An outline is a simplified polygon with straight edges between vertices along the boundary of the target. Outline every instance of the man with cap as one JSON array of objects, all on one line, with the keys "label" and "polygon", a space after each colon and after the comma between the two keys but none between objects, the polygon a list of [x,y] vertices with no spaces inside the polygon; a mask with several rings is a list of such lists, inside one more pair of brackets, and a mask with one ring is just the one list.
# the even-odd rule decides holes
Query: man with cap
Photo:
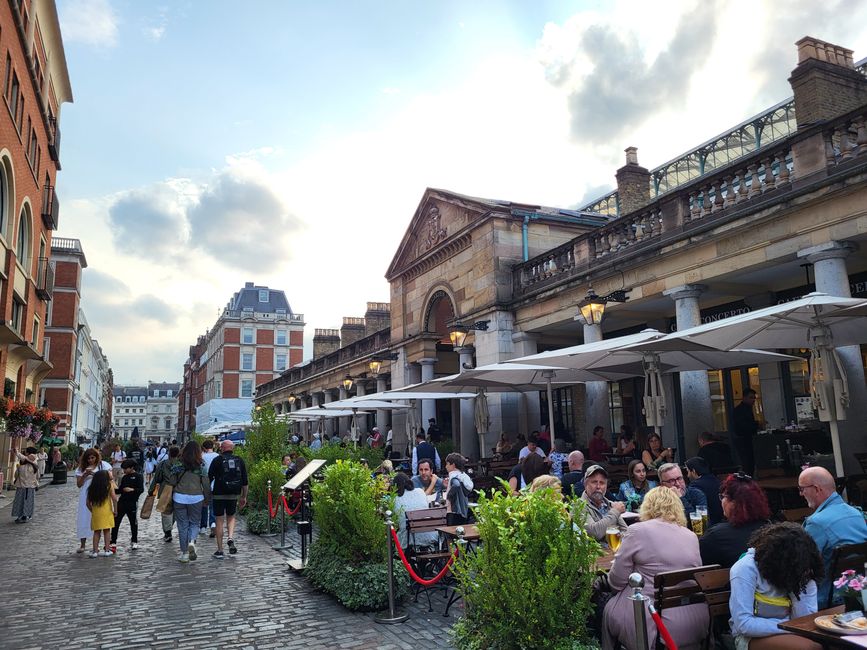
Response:
[{"label": "man with cap", "polygon": [[224,559],[223,546],[223,536],[224,522],[228,532],[227,544],[231,555],[237,554],[237,549],[234,540],[234,533],[236,520],[235,515],[238,508],[243,508],[247,501],[248,483],[247,471],[243,460],[233,454],[234,442],[225,439],[220,445],[221,456],[212,461],[207,474],[213,483],[212,498],[216,523],[216,534],[217,550],[212,557],[216,559]]},{"label": "man with cap", "polygon": [[416,435],[416,445],[412,453],[411,463],[413,476],[418,475],[418,462],[424,459],[428,459],[433,465],[432,469],[435,473],[441,465],[440,457],[435,446],[429,442],[426,441],[424,433],[418,432]]},{"label": "man with cap", "polygon": [[428,430],[428,435],[432,443],[437,443],[441,441],[442,436],[442,432],[436,422],[436,418],[430,418],[428,422],[429,425]]},{"label": "man with cap", "polygon": [[626,509],[625,504],[621,502],[612,502],[605,497],[608,487],[608,473],[601,465],[595,464],[588,467],[584,475],[584,491],[580,497],[585,504],[584,515],[584,528],[589,535],[598,541],[605,542],[606,538],[606,530],[610,527],[617,527],[623,535],[627,531],[627,525],[622,516]]}]

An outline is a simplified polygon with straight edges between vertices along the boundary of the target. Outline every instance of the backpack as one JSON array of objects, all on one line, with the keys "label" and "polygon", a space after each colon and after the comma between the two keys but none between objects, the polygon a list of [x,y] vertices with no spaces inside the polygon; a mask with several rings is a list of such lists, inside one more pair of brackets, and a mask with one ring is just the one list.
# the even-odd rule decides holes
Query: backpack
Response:
[{"label": "backpack", "polygon": [[221,492],[227,494],[240,494],[242,490],[242,476],[241,472],[242,460],[233,456],[224,456],[221,458],[222,468],[220,482]]}]

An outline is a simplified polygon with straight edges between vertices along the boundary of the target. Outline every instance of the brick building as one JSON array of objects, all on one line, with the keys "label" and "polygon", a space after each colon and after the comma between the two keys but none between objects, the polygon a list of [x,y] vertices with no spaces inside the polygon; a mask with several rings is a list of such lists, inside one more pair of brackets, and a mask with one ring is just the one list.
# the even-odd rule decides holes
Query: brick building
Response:
[{"label": "brick building", "polygon": [[248,420],[256,387],[277,377],[288,368],[302,362],[304,318],[302,314],[293,313],[282,290],[271,289],[248,282],[230,300],[212,328],[197,339],[184,366],[184,381],[178,401],[178,429],[181,433],[205,429],[213,422]]}]

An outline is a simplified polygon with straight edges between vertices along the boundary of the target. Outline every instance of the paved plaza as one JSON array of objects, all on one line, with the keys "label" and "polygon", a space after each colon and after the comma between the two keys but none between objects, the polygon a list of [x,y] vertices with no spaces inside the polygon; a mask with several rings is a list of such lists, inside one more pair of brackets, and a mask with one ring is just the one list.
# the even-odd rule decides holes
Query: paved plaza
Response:
[{"label": "paved plaza", "polygon": [[[283,556],[270,547],[276,540],[251,536],[239,523],[238,556],[221,562],[211,559],[215,541],[199,536],[200,561],[186,565],[177,562],[178,543],[164,544],[158,516],[140,524],[139,550],[129,551],[129,530],[126,522],[121,526],[117,557],[91,559],[85,554],[76,554],[75,521],[78,491],[71,479],[65,486],[43,486],[37,494],[36,516],[27,524],[15,524],[9,513],[13,492],[0,501],[0,643],[1,649],[216,648],[304,648],[308,650],[331,648],[448,648],[448,628],[462,611],[459,603],[446,618],[441,615],[444,607],[437,596],[433,613],[427,613],[427,604],[409,605],[410,620],[392,627],[375,623],[373,615],[350,612],[326,595],[313,590],[304,578],[286,569]],[[286,539],[296,542],[294,531]]]}]

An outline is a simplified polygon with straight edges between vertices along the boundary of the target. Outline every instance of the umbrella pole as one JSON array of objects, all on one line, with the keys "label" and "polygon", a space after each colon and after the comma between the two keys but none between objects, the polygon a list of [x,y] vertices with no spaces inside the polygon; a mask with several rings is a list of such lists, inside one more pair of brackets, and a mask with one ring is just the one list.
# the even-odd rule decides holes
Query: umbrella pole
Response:
[{"label": "umbrella pole", "polygon": [[844,472],[838,425],[838,420],[835,418],[829,422],[835,466],[836,474],[837,477],[844,477]]},{"label": "umbrella pole", "polygon": [[550,447],[553,451],[555,438],[554,423],[554,414],[553,395],[551,377],[546,377],[546,385],[548,405],[549,433],[550,431]]}]

